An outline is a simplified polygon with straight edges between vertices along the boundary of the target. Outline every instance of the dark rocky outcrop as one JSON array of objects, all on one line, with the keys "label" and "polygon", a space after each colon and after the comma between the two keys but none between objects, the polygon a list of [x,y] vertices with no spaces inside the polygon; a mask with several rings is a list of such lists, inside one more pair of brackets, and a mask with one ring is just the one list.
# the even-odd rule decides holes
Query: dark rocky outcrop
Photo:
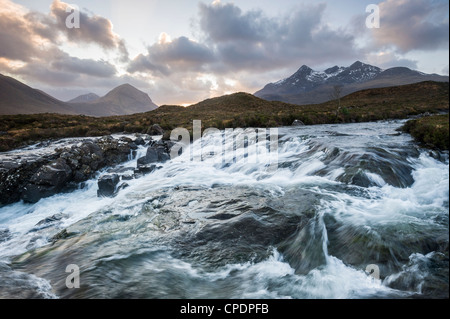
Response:
[{"label": "dark rocky outcrop", "polygon": [[145,156],[138,159],[137,162],[137,168],[135,173],[140,173],[145,174],[153,172],[157,167],[154,163],[162,163],[167,162],[170,158],[170,150],[174,144],[173,142],[169,141],[160,140],[156,142],[152,141],[149,147]]},{"label": "dark rocky outcrop", "polygon": [[115,174],[110,174],[112,175],[104,175],[99,178],[98,182],[98,186],[99,188],[97,193],[99,197],[113,197],[116,191],[116,187],[120,181],[120,179],[119,175]]},{"label": "dark rocky outcrop", "polygon": [[29,203],[35,203],[43,198],[55,195],[60,192],[68,191],[78,187],[78,184],[88,180],[93,177],[98,170],[110,166],[114,166],[130,159],[132,151],[138,148],[132,139],[125,137],[118,139],[108,136],[94,140],[85,140],[69,147],[57,148],[53,154],[42,156],[36,156],[22,160],[8,160],[0,163],[0,205],[10,204],[22,200]]},{"label": "dark rocky outcrop", "polygon": [[98,139],[87,139],[66,147],[56,148],[53,153],[46,155],[34,155],[23,158],[17,156],[0,162],[0,205],[7,205],[22,200],[28,203],[37,203],[40,199],[52,196],[58,193],[74,190],[91,178],[100,170],[106,167],[113,167],[108,171],[108,175],[102,176],[98,182],[99,187],[98,196],[115,196],[119,190],[128,187],[126,183],[119,184],[121,179],[127,181],[152,172],[158,168],[157,163],[164,163],[170,159],[170,150],[174,143],[162,140],[158,141],[150,140],[146,155],[138,160],[137,167],[114,167],[131,159],[140,144],[145,146],[146,142],[142,136],[133,140],[127,137],[115,138],[111,136],[105,136]]}]

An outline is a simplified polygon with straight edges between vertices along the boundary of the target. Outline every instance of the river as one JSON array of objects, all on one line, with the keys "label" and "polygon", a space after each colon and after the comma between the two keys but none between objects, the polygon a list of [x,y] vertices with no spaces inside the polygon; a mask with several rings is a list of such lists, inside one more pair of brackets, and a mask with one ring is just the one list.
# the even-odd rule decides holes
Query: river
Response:
[{"label": "river", "polygon": [[[35,204],[16,203],[0,208],[0,298],[294,298],[448,298],[449,267],[448,254],[449,232],[449,168],[448,153],[432,153],[419,147],[410,136],[396,131],[405,121],[384,122],[278,128],[277,168],[269,170],[267,164],[252,160],[253,152],[230,163],[215,161],[191,161],[184,155],[163,164],[159,170],[132,181],[115,198],[98,198],[96,178],[87,182],[84,188],[44,199]],[[67,289],[67,265],[74,265],[80,269],[80,289]],[[203,140],[205,148],[221,141],[223,133],[216,133]],[[67,238],[50,240],[65,229]],[[136,167],[136,158],[121,166]]]}]

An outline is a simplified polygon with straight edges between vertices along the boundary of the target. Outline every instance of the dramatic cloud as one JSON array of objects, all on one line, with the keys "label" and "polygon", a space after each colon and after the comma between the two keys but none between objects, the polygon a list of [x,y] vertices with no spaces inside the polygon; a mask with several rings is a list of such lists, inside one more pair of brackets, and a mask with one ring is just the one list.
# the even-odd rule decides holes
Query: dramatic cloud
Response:
[{"label": "dramatic cloud", "polygon": [[80,59],[75,57],[71,57],[67,54],[60,53],[59,56],[54,58],[51,63],[52,68],[59,71],[70,72],[74,74],[84,74],[92,76],[105,78],[114,76],[117,71],[113,65],[108,62],[104,61],[97,61],[90,59]]},{"label": "dramatic cloud", "polygon": [[[340,60],[352,61],[358,58],[358,53],[355,47],[353,37],[342,30],[329,28],[322,20],[326,6],[322,4],[313,6],[302,6],[284,16],[268,17],[264,12],[257,10],[244,12],[234,4],[224,4],[216,1],[212,4],[199,4],[197,27],[199,42],[183,36],[172,40],[167,34],[162,33],[158,42],[148,47],[146,54],[140,54],[131,61],[127,71],[137,76],[147,77],[149,81],[153,81],[158,94],[165,92],[172,97],[185,95],[191,101],[197,98],[206,98],[238,91],[253,91],[270,81],[276,80],[280,75],[270,77],[270,72],[287,69],[293,71],[303,64],[317,64]],[[258,80],[254,80],[256,73]]]},{"label": "dramatic cloud", "polygon": [[66,20],[69,15],[67,11],[71,12],[72,7],[70,5],[59,0],[55,0],[51,6],[51,13],[55,18],[56,16],[57,24],[56,24],[60,31],[64,33],[70,41],[77,43],[83,42],[86,43],[93,43],[101,46],[106,49],[113,49],[115,48],[119,50],[122,56],[122,60],[126,60],[128,57],[128,52],[122,39],[118,35],[113,32],[113,27],[111,21],[100,16],[90,16],[84,12],[80,12],[80,28],[66,28]]},{"label": "dramatic cloud", "polygon": [[[67,85],[79,85],[78,81],[87,81],[91,78],[103,78],[114,77],[117,72],[116,67],[109,62],[101,60],[83,59],[71,56],[60,48],[60,44],[68,40],[94,43],[105,49],[117,50],[122,57],[128,55],[124,42],[112,32],[112,25],[108,20],[98,17],[88,17],[85,13],[81,15],[86,28],[74,29],[67,29],[65,23],[65,17],[69,14],[65,12],[66,4],[59,1],[54,1],[51,8],[51,13],[47,14],[30,11],[7,0],[0,0],[0,71],[18,75],[22,78],[40,83],[58,86]],[[80,33],[71,33],[70,30],[80,30],[86,29]],[[94,39],[97,34],[99,39]]]},{"label": "dramatic cloud", "polygon": [[395,46],[400,52],[405,53],[414,50],[434,50],[442,48],[448,48],[449,40],[448,1],[420,0],[388,0],[380,4],[381,27],[378,29],[373,29],[373,36],[375,44],[382,47]]},{"label": "dramatic cloud", "polygon": [[262,11],[250,11],[245,13],[239,8],[233,4],[223,4],[216,2],[211,5],[200,4],[200,26],[209,44],[215,48],[216,53],[226,70],[254,70],[267,71],[282,67],[293,66],[310,63],[317,64],[339,59],[351,59],[357,56],[353,37],[342,30],[331,30],[322,20],[326,5],[322,4],[311,6],[302,6],[287,15],[269,19]]},{"label": "dramatic cloud", "polygon": [[[44,44],[45,39],[34,31],[35,25],[26,16],[26,12],[23,11],[21,7],[14,4],[7,0],[0,0],[0,57],[5,58],[10,60],[27,62],[33,58],[42,56],[41,44]],[[40,28],[40,24],[36,25]]]},{"label": "dramatic cloud", "polygon": [[149,47],[147,55],[140,55],[131,62],[128,71],[131,72],[140,72],[149,71],[159,73],[163,75],[168,75],[173,71],[177,72],[194,71],[201,71],[203,66],[214,61],[215,59],[213,52],[206,46],[191,40],[186,37],[181,37],[171,40],[163,33],[159,42]]}]

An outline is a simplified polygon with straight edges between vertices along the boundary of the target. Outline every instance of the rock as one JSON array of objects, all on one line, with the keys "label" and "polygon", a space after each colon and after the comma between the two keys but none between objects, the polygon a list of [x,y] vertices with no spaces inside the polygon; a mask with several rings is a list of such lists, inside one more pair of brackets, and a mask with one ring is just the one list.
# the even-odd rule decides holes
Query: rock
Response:
[{"label": "rock", "polygon": [[295,120],[292,125],[293,126],[305,126],[305,124],[301,121],[299,120]]},{"label": "rock", "polygon": [[33,204],[38,202],[42,199],[45,198],[50,197],[58,193],[59,190],[56,187],[52,186],[47,186],[31,184],[27,184],[23,189],[22,193],[21,198],[25,203],[29,203]]},{"label": "rock", "polygon": [[135,177],[137,177],[142,174],[149,174],[156,170],[157,168],[158,167],[154,164],[148,164],[146,165],[138,165],[138,166],[134,173],[135,173]]},{"label": "rock", "polygon": [[129,184],[124,182],[122,183],[118,186],[116,191],[115,194],[116,194],[121,190],[125,189],[129,187]]},{"label": "rock", "polygon": [[43,185],[54,186],[58,188],[62,187],[71,177],[72,171],[70,167],[66,163],[62,158],[61,158],[53,162],[48,165],[41,167],[37,173],[32,176],[30,182],[37,185]]},{"label": "rock", "polygon": [[8,228],[4,228],[0,229],[0,243],[9,240],[12,236]]},{"label": "rock", "polygon": [[126,181],[133,180],[134,178],[133,176],[129,174],[126,174],[121,176],[122,181]]},{"label": "rock", "polygon": [[43,198],[49,197],[61,191],[66,184],[66,183],[70,181],[72,177],[72,171],[63,159],[60,158],[53,162],[40,168],[31,178],[28,184],[23,188],[22,199],[28,203],[36,203]]},{"label": "rock", "polygon": [[64,218],[68,216],[67,215],[60,213],[59,213],[49,217],[48,217],[40,221],[35,225],[37,226],[41,226],[47,224],[53,223],[57,221],[59,221]]},{"label": "rock", "polygon": [[99,188],[97,193],[99,198],[100,197],[112,197],[115,195],[116,187],[120,180],[119,176],[116,174],[112,174],[110,175],[103,175],[98,181],[98,186]]},{"label": "rock", "polygon": [[65,229],[63,230],[57,234],[53,236],[50,240],[50,242],[54,243],[58,241],[59,240],[66,239],[74,235],[74,233],[70,233]]},{"label": "rock", "polygon": [[[137,148],[135,141],[126,137],[116,139],[110,136],[106,136],[97,140],[87,139],[69,146],[56,148],[54,153],[42,156],[37,153],[34,157],[29,157],[25,160],[16,159],[0,161],[0,205],[11,204],[20,200],[33,204],[43,198],[51,196],[63,191],[70,191],[74,189],[74,185],[84,182],[92,178],[97,171],[106,167],[113,166],[129,160],[133,150]],[[145,141],[141,138],[140,144]]]},{"label": "rock", "polygon": [[167,131],[165,132],[164,133],[162,139],[164,141],[169,141],[171,136],[171,131]]},{"label": "rock", "polygon": [[138,167],[144,165],[160,162],[160,163],[164,163],[170,159],[170,157],[165,147],[149,147],[147,151],[146,156],[139,158],[137,162],[138,166]]},{"label": "rock", "polygon": [[137,137],[134,142],[135,144],[139,146],[144,145],[146,144],[145,140],[141,137]]},{"label": "rock", "polygon": [[147,130],[147,134],[152,135],[150,136],[155,136],[164,135],[164,131],[159,124],[154,124]]}]

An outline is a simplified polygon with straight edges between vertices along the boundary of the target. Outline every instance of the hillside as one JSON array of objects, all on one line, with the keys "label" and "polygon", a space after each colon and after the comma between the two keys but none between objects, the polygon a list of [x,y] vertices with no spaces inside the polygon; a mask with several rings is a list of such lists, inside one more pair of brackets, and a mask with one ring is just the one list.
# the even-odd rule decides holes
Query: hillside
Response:
[{"label": "hillside", "polygon": [[78,97],[70,102],[64,102],[52,97],[44,92],[30,87],[10,77],[4,76],[0,74],[0,115],[29,114],[54,113],[59,114],[76,114],[92,116],[103,116],[126,115],[154,110],[157,106],[152,101],[150,97],[145,93],[128,84],[121,85],[111,91],[103,97],[99,98],[94,95],[90,94]]},{"label": "hillside", "polygon": [[338,112],[337,101],[332,101],[317,105],[308,105],[302,106],[278,102],[267,101],[246,93],[238,93],[207,100],[186,108],[179,106],[162,106],[154,111],[130,115],[98,118],[91,117],[49,114],[0,116],[0,152],[45,139],[78,136],[98,136],[121,132],[138,133],[146,133],[151,125],[159,124],[166,130],[182,127],[192,130],[192,120],[202,120],[202,128],[215,127],[219,128],[272,127],[291,125],[296,118],[308,125],[313,124],[364,122],[388,119],[397,119],[424,113],[449,112],[449,83],[433,82],[423,82],[404,86],[364,90],[351,94],[341,99],[341,108]]},{"label": "hillside", "polygon": [[54,98],[44,92],[32,88],[12,78],[0,74],[0,114],[6,115],[9,114],[29,114],[38,113],[55,112],[69,114],[76,114],[72,108],[65,103]]}]

